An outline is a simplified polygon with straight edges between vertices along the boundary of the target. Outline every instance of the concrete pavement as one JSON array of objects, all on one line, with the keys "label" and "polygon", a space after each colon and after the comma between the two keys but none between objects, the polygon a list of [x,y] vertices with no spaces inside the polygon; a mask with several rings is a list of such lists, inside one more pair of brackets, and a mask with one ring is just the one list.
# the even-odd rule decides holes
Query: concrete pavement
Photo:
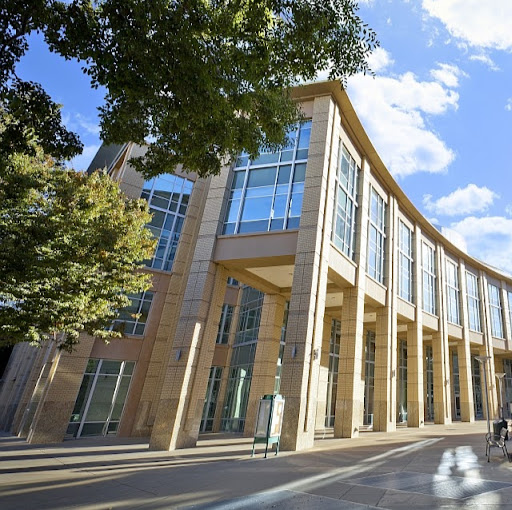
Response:
[{"label": "concrete pavement", "polygon": [[20,439],[8,436],[0,437],[0,506],[2,510],[21,509],[162,509],[186,507],[217,509],[279,508],[284,509],[308,508],[358,510],[372,508],[402,509],[419,508],[459,508],[512,509],[512,466],[498,449],[493,449],[490,464],[485,457],[485,421],[471,424],[427,425],[421,429],[401,428],[391,433],[364,432],[357,439],[333,439],[321,433],[314,448],[306,452],[282,452],[263,460],[263,449],[259,444],[255,458],[250,457],[252,439],[213,434],[202,437],[196,448],[169,452],[148,451],[148,442],[140,439],[94,438],[69,441],[56,445],[28,445]]}]

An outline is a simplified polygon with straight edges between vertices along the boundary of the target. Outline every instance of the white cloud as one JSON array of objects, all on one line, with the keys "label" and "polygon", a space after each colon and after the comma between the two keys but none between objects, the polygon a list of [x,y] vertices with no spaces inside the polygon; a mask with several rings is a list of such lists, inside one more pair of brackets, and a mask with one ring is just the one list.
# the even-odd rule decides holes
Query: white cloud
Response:
[{"label": "white cloud", "polygon": [[[457,109],[459,96],[456,91],[448,89],[443,82],[433,81],[420,81],[411,71],[395,77],[387,76],[370,77],[361,75],[353,76],[349,81],[349,91],[351,99],[370,137],[386,165],[395,176],[407,176],[421,171],[433,173],[444,172],[454,159],[455,154],[428,125],[429,116],[443,114]],[[393,63],[387,51],[385,59],[382,53],[379,62]]]},{"label": "white cloud", "polygon": [[452,36],[468,43],[470,46],[503,50],[512,50],[512,32],[510,28],[512,24],[512,2],[505,0],[484,1],[480,0],[423,0],[422,5],[431,17],[438,18],[446,27]]},{"label": "white cloud", "polygon": [[505,110],[510,111],[512,111],[512,97],[507,99],[507,102],[505,106]]},{"label": "white cloud", "polygon": [[499,71],[500,69],[498,65],[487,55],[483,53],[479,54],[475,54],[470,56],[469,58],[471,61],[475,61],[480,62],[487,66],[490,70],[495,71]]},{"label": "white cloud", "polygon": [[461,70],[458,66],[449,64],[442,63],[438,63],[439,68],[430,71],[431,76],[437,81],[451,88],[457,88],[459,85],[459,78],[465,77],[469,76],[465,72]]},{"label": "white cloud", "polygon": [[499,197],[497,194],[485,187],[479,187],[474,184],[470,184],[464,188],[459,188],[451,193],[436,200],[432,200],[432,195],[424,195],[423,199],[423,203],[426,209],[431,213],[439,215],[453,216],[469,214],[486,211],[495,199]]},{"label": "white cloud", "polygon": [[453,223],[449,227],[462,235],[466,240],[469,254],[493,266],[500,268],[508,273],[512,273],[512,219],[499,216],[478,218],[471,215],[459,222]]},{"label": "white cloud", "polygon": [[368,63],[371,70],[377,73],[389,67],[394,64],[394,60],[391,57],[390,53],[383,48],[377,47],[371,54],[368,59]]},{"label": "white cloud", "polygon": [[79,135],[93,135],[97,137],[100,131],[100,127],[96,118],[94,121],[89,118],[84,116],[79,113],[75,112],[71,114],[67,113],[63,114],[63,122],[69,130],[73,131],[78,132]]},{"label": "white cloud", "polygon": [[84,147],[82,154],[75,157],[69,162],[67,166],[77,171],[86,170],[92,161],[98,150],[101,145],[96,145],[92,144]]}]

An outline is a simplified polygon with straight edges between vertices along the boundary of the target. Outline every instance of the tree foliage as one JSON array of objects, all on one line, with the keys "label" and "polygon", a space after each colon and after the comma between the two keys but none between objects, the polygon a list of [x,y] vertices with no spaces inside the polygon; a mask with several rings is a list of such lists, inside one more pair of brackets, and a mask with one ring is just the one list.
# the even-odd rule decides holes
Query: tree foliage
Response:
[{"label": "tree foliage", "polygon": [[106,339],[121,335],[108,329],[118,310],[130,303],[125,294],[148,289],[151,275],[133,271],[137,264],[151,256],[154,245],[151,234],[144,226],[150,219],[146,202],[142,200],[128,200],[106,173],[96,172],[89,176],[56,166],[53,160],[34,148],[34,154],[16,154],[0,159],[0,346],[27,340],[38,346],[51,335],[61,334],[60,347],[71,351],[81,331]]},{"label": "tree foliage", "polygon": [[147,177],[168,171],[179,163],[203,176],[219,172],[222,163],[244,150],[253,155],[262,147],[274,148],[285,141],[285,132],[300,119],[300,113],[288,95],[289,86],[315,79],[319,72],[329,72],[329,77],[343,80],[354,73],[368,71],[367,57],[377,44],[375,34],[357,15],[358,4],[353,0],[75,0],[68,2],[49,0],[2,0],[4,42],[0,46],[6,53],[0,60],[0,80],[11,76],[16,62],[26,49],[26,36],[33,30],[42,30],[51,49],[67,58],[81,59],[94,87],[105,86],[107,91],[104,105],[100,108],[101,136],[106,143],[149,142],[149,149],[144,158],[134,162]]}]

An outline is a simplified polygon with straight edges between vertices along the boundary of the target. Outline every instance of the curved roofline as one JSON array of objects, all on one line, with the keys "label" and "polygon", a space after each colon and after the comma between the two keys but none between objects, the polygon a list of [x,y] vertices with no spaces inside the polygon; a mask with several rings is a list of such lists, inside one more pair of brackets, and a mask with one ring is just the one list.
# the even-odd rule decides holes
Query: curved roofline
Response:
[{"label": "curved roofline", "polygon": [[471,263],[473,267],[484,270],[498,279],[506,278],[510,281],[512,276],[502,270],[495,268],[463,251],[441,234],[423,215],[416,207],[400,187],[384,164],[363,127],[347,94],[340,81],[323,81],[301,85],[291,89],[291,97],[296,100],[302,101],[325,95],[330,95],[335,99],[346,121],[344,125],[355,147],[368,161],[372,170],[381,180],[383,185],[393,193],[399,202],[400,208],[421,225],[422,230],[434,239],[442,242],[447,251]]}]

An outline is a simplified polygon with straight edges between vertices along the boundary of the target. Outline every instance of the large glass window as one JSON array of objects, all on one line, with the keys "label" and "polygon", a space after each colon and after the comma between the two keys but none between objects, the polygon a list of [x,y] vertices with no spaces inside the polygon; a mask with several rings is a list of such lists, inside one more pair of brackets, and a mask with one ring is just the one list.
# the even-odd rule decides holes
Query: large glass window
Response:
[{"label": "large glass window", "polygon": [[436,306],[435,299],[436,295],[435,288],[436,277],[435,270],[435,253],[434,248],[424,242],[422,245],[422,260],[423,282],[423,310],[431,314],[436,314]]},{"label": "large glass window", "polygon": [[376,347],[375,340],[375,333],[372,331],[367,331],[365,346],[365,382],[364,399],[363,420],[363,424],[369,426],[373,426],[374,395],[375,373],[375,351]]},{"label": "large glass window", "polygon": [[492,284],[488,284],[489,300],[490,310],[491,328],[492,336],[500,338],[503,338],[503,331],[502,310],[500,296],[500,291],[498,287]]},{"label": "large glass window", "polygon": [[399,341],[398,362],[398,379],[397,383],[398,387],[397,390],[398,394],[397,407],[397,423],[403,423],[407,422],[407,343],[402,340]]},{"label": "large glass window", "polygon": [[135,364],[133,361],[121,361],[101,359],[89,359],[66,434],[77,437],[86,436],[103,436],[117,433]]},{"label": "large glass window", "polygon": [[157,240],[157,245],[152,259],[146,262],[147,267],[170,271],[175,257],[193,184],[190,180],[171,174],[164,174],[145,182],[141,197],[147,200],[153,217],[148,226]]},{"label": "large glass window", "polygon": [[223,233],[230,234],[271,231],[298,228],[300,220],[311,127],[311,120],[303,123],[288,135],[289,143],[285,150],[272,153],[261,153],[256,160],[250,160],[246,154],[242,154],[237,161],[235,167]]},{"label": "large glass window", "polygon": [[466,272],[466,287],[469,321],[469,328],[474,331],[481,332],[480,305],[477,276],[469,272]]},{"label": "large glass window", "polygon": [[412,253],[412,232],[403,221],[399,221],[399,242],[398,246],[399,254],[399,296],[407,301],[412,302],[412,266],[413,262]]},{"label": "large glass window", "polygon": [[331,327],[331,333],[329,351],[329,359],[328,378],[326,400],[326,408],[325,427],[334,427],[337,392],[337,387],[339,363],[340,351],[341,329],[341,321],[333,319]]},{"label": "large glass window", "polygon": [[509,291],[508,294],[508,304],[509,310],[510,326],[512,329],[512,292]]},{"label": "large glass window", "polygon": [[433,359],[433,348],[430,346],[426,346],[425,349],[425,421],[434,421],[434,382]]},{"label": "large glass window", "polygon": [[202,421],[201,419],[200,430],[202,432],[212,431],[217,407],[217,403],[222,377],[222,367],[211,366],[210,372],[203,410]]},{"label": "large glass window", "polygon": [[285,302],[285,307],[283,319],[283,323],[281,329],[280,344],[280,348],[277,362],[275,380],[274,390],[274,394],[279,394],[280,389],[282,369],[283,361],[284,351],[286,340],[286,334],[289,312],[289,301]]},{"label": "large glass window", "polygon": [[473,394],[474,404],[474,410],[475,418],[483,418],[483,401],[482,382],[480,366],[480,363],[473,354],[471,357],[472,369]]},{"label": "large glass window", "polygon": [[359,170],[354,159],[344,145],[340,150],[338,170],[336,177],[336,190],[334,220],[334,227],[332,237],[332,241],[341,251],[352,259],[354,255],[355,223],[357,206],[358,205],[356,200]]},{"label": "large glass window", "polygon": [[222,309],[217,338],[216,341],[217,344],[227,344],[228,342],[231,325],[232,318],[233,314],[233,306],[228,304],[224,304]]},{"label": "large glass window", "polygon": [[452,323],[460,325],[459,289],[458,274],[458,266],[454,263],[447,259],[446,260],[446,278],[447,300],[447,320]]},{"label": "large glass window", "polygon": [[243,432],[250,389],[256,348],[262,309],[264,294],[248,286],[243,288],[238,325],[230,364],[226,396],[223,411],[221,427],[223,431]]},{"label": "large glass window", "polygon": [[153,293],[149,291],[146,291],[141,293],[127,295],[131,301],[131,304],[119,312],[119,317],[113,321],[112,329],[122,332],[124,334],[137,335],[142,336],[144,333],[153,297]]},{"label": "large glass window", "polygon": [[383,283],[384,244],[385,236],[385,204],[383,199],[372,186],[371,188],[369,210],[368,254],[368,274],[377,281]]}]

